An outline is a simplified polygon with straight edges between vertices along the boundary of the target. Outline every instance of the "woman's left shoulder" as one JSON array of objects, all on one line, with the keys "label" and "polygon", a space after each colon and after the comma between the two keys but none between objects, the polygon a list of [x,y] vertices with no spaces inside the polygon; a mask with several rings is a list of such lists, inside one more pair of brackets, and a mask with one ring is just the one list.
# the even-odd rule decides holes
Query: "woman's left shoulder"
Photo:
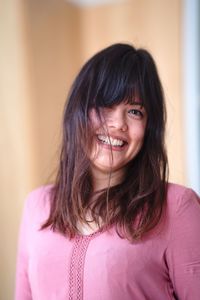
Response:
[{"label": "woman's left shoulder", "polygon": [[191,206],[195,208],[196,206],[200,211],[200,198],[194,190],[185,186],[177,184],[171,183],[169,183],[167,189],[167,206],[177,212],[187,208]]},{"label": "woman's left shoulder", "polygon": [[178,299],[200,299],[199,277],[200,271],[200,237],[199,233],[200,225],[200,200],[198,195],[192,189],[182,186],[174,184],[169,184],[168,187],[167,206],[168,210],[168,233],[167,246],[165,252],[165,260],[168,270],[169,276]]}]

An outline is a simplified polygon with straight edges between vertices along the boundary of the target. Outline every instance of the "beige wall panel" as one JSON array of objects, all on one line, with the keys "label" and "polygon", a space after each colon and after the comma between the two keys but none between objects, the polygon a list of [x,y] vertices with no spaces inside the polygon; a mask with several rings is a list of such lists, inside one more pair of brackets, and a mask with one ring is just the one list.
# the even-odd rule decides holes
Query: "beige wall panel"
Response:
[{"label": "beige wall panel", "polygon": [[27,12],[27,37],[29,49],[30,61],[30,70],[32,78],[31,84],[32,88],[34,125],[35,131],[37,138],[37,151],[36,155],[38,163],[38,168],[36,185],[40,185],[47,182],[50,174],[55,168],[56,162],[58,142],[60,138],[60,130],[63,108],[69,87],[80,63],[79,62],[79,55],[81,51],[79,33],[79,9],[69,5],[65,1],[59,0],[29,0],[26,2]]}]

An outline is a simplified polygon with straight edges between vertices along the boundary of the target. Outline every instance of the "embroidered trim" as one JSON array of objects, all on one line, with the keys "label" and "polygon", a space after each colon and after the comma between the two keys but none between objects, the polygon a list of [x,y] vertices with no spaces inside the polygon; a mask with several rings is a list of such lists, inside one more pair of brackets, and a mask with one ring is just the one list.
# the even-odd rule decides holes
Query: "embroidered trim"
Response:
[{"label": "embroidered trim", "polygon": [[79,240],[77,239],[74,244],[72,255],[70,267],[69,280],[69,300],[72,300],[76,298],[73,298],[74,292],[75,290],[76,292],[76,285],[75,287],[76,282],[75,278],[75,274],[74,270],[76,270],[76,259],[78,256],[79,244]]},{"label": "embroidered trim", "polygon": [[85,257],[89,243],[94,236],[96,234],[90,234],[92,235],[84,236],[77,236],[75,239],[72,255],[70,267],[69,280],[69,300],[83,300],[83,283],[84,267]]}]

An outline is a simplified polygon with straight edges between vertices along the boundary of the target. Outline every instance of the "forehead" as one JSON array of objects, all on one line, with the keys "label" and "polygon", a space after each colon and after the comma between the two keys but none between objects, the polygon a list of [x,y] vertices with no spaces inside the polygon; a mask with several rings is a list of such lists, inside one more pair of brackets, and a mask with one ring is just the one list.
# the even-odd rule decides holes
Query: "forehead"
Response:
[{"label": "forehead", "polygon": [[122,101],[123,102],[126,104],[135,105],[145,106],[144,105],[144,104],[141,98],[142,97],[136,96],[132,97],[134,98],[129,98]]},{"label": "forehead", "polygon": [[111,98],[107,97],[104,99],[97,99],[97,101],[95,101],[91,107],[96,109],[97,111],[99,108],[106,107],[110,107],[120,105],[121,103],[133,105],[139,105],[143,107],[145,106],[142,97],[138,96],[138,93],[135,97],[135,95],[128,95],[122,98],[121,97]]}]

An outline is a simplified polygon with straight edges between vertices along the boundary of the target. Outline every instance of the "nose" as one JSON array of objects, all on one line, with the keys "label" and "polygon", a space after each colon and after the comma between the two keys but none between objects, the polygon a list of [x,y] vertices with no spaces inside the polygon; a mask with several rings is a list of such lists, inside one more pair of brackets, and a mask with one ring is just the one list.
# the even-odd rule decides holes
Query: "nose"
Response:
[{"label": "nose", "polygon": [[114,108],[110,114],[109,118],[107,120],[107,125],[109,128],[119,130],[124,132],[127,131],[128,127],[126,117],[124,112],[120,110],[115,109],[114,111]]}]

